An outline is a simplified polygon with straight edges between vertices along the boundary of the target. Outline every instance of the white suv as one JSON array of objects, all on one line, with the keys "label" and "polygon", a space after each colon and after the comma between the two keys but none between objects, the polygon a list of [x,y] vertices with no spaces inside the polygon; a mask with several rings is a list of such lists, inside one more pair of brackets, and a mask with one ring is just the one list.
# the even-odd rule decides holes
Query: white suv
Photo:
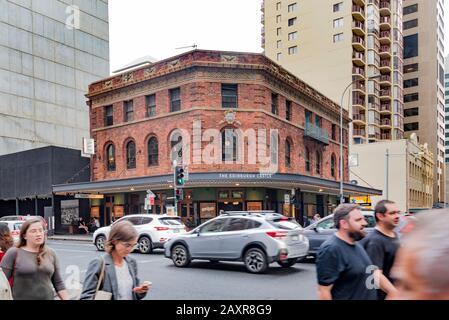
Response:
[{"label": "white suv", "polygon": [[[186,232],[186,226],[184,225],[179,217],[175,216],[151,214],[136,214],[124,216],[113,223],[115,224],[120,221],[128,221],[132,223],[138,232],[138,243],[135,249],[139,250],[142,253],[151,253],[156,248],[163,248],[165,242],[169,240],[172,236],[184,233]],[[96,230],[93,235],[93,242],[98,251],[103,251],[105,242],[112,226],[107,226]]]}]

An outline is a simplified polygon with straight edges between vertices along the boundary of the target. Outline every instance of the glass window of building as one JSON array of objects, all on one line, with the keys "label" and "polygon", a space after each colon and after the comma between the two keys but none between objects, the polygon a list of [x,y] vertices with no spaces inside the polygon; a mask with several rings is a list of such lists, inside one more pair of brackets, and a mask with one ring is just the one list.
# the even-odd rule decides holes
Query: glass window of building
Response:
[{"label": "glass window of building", "polygon": [[129,141],[126,146],[126,155],[127,165],[127,169],[131,169],[136,168],[136,153],[135,142],[133,141]]},{"label": "glass window of building", "polygon": [[152,117],[156,115],[156,96],[157,95],[154,94],[146,96],[146,116],[148,117]]},{"label": "glass window of building", "polygon": [[148,165],[151,166],[157,166],[158,164],[158,141],[156,137],[151,137],[148,141]]},{"label": "glass window of building", "polygon": [[333,28],[338,28],[343,27],[343,25],[344,19],[342,18],[337,18],[339,19],[334,19],[333,22]]},{"label": "glass window of building", "polygon": [[237,135],[233,129],[228,129],[222,130],[222,161],[230,162],[234,162],[237,160],[238,156],[238,147],[237,149],[238,144]]},{"label": "glass window of building", "polygon": [[412,34],[414,35],[405,36],[404,39],[404,59],[410,58],[418,56],[418,34]]},{"label": "glass window of building", "polygon": [[282,53],[277,53],[277,61],[281,61],[282,55]]},{"label": "glass window of building", "polygon": [[281,33],[281,28],[279,28],[281,27],[277,28],[276,32],[277,30],[277,36],[281,36],[282,32]]},{"label": "glass window of building", "polygon": [[335,34],[333,37],[333,42],[335,43],[343,41],[343,33],[338,33],[340,34]]},{"label": "glass window of building", "polygon": [[319,151],[317,151],[316,154],[316,164],[315,162],[316,167],[315,169],[317,174],[321,174],[321,155]]},{"label": "glass window of building", "polygon": [[294,31],[296,32],[292,32],[288,34],[288,39],[289,41],[293,41],[297,39],[298,37],[298,32]]},{"label": "glass window of building", "polygon": [[109,126],[113,125],[113,106],[111,105],[105,107],[105,126]]},{"label": "glass window of building", "polygon": [[415,5],[405,6],[403,9],[403,15],[406,15],[417,12],[418,10],[418,4],[413,4]]},{"label": "glass window of building", "polygon": [[286,167],[290,167],[291,165],[291,144],[289,140],[286,140],[285,143],[285,165]]},{"label": "glass window of building", "polygon": [[276,23],[281,23],[281,15],[277,15],[276,18]]},{"label": "glass window of building", "polygon": [[288,121],[292,121],[292,102],[288,100],[286,100],[286,120]]},{"label": "glass window of building", "polygon": [[304,158],[305,160],[305,168],[306,172],[310,172],[311,170],[310,157],[310,153],[308,148],[305,148]]},{"label": "glass window of building", "polygon": [[410,108],[404,109],[404,117],[417,116],[419,115],[419,108],[417,107],[413,108]]},{"label": "glass window of building", "polygon": [[289,47],[288,50],[289,55],[297,54],[298,52],[298,47],[296,46],[291,46],[293,47]]},{"label": "glass window of building", "polygon": [[281,10],[281,2],[277,2],[276,5],[276,9],[277,11]]},{"label": "glass window of building", "polygon": [[340,2],[333,5],[333,12],[339,12],[343,10],[343,2]]},{"label": "glass window of building", "polygon": [[282,48],[282,41],[281,40],[277,40],[277,47],[278,49]]},{"label": "glass window of building", "polygon": [[222,84],[221,86],[222,100],[222,107],[225,108],[237,108],[238,104],[238,85],[236,84]]},{"label": "glass window of building", "polygon": [[293,18],[288,19],[288,26],[292,26],[296,24],[297,20],[297,18],[295,17]]},{"label": "glass window of building", "polygon": [[124,102],[124,121],[127,122],[132,121],[134,120],[133,113],[133,100],[129,100]]},{"label": "glass window of building", "polygon": [[413,122],[415,123],[410,123],[404,124],[404,131],[408,132],[409,131],[414,131],[419,130],[419,123],[417,122]]},{"label": "glass window of building", "polygon": [[169,90],[170,98],[170,112],[174,112],[182,110],[181,109],[181,101],[180,88],[174,88],[176,89],[171,89]]},{"label": "glass window of building", "polygon": [[419,64],[417,63],[413,63],[415,64],[404,65],[403,68],[403,72],[404,74],[413,72],[417,72],[419,69]]},{"label": "glass window of building", "polygon": [[295,12],[297,9],[297,3],[293,3],[289,5],[288,6],[288,12]]},{"label": "glass window of building", "polygon": [[408,88],[416,86],[418,86],[418,78],[414,78],[412,79],[404,80],[403,82],[403,86],[404,88]]},{"label": "glass window of building", "polygon": [[271,109],[273,114],[278,115],[278,94],[274,93],[272,93],[271,98]]},{"label": "glass window of building", "polygon": [[115,171],[116,167],[115,154],[115,148],[113,144],[109,144],[106,149],[107,168],[107,171]]},{"label": "glass window of building", "polygon": [[419,93],[410,93],[412,94],[408,94],[404,95],[404,103],[416,101],[420,100],[419,99]]},{"label": "glass window of building", "polygon": [[411,28],[419,26],[418,25],[418,19],[412,19],[414,20],[407,21],[403,23],[403,30],[406,30]]}]

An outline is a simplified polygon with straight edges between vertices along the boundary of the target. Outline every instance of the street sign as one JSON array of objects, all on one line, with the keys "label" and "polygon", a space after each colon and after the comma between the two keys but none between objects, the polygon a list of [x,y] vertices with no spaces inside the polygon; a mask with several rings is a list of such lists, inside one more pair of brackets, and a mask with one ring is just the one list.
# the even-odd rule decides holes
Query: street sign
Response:
[{"label": "street sign", "polygon": [[145,192],[147,192],[147,196],[151,197],[155,197],[156,195],[149,189]]},{"label": "street sign", "polygon": [[86,155],[91,155],[95,154],[95,144],[94,139],[87,138],[83,138],[83,153]]},{"label": "street sign", "polygon": [[103,199],[104,197],[104,195],[102,194],[75,194],[75,198],[80,199]]},{"label": "street sign", "polygon": [[348,158],[349,166],[350,167],[358,167],[359,165],[359,155],[357,154],[351,154],[351,156],[350,154]]},{"label": "street sign", "polygon": [[155,204],[155,197],[150,197],[149,200],[150,207],[151,206]]},{"label": "street sign", "polygon": [[286,204],[290,204],[290,195],[289,194],[285,194],[284,197],[284,203]]},{"label": "street sign", "polygon": [[176,215],[175,211],[175,207],[173,206],[166,206],[167,211],[167,215],[171,216],[175,216]]}]

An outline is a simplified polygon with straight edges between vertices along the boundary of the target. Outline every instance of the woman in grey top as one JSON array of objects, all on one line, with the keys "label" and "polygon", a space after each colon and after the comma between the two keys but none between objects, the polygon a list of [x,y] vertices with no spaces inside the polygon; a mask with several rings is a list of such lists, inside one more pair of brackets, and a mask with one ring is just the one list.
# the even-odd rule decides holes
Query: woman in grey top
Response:
[{"label": "woman in grey top", "polygon": [[22,225],[20,233],[20,241],[18,247],[13,247],[8,250],[1,263],[1,267],[8,279],[12,279],[13,283],[12,288],[12,293],[15,300],[54,300],[54,288],[62,301],[69,298],[59,271],[59,267],[55,252],[46,246],[45,241],[45,233],[43,224],[41,218],[29,219]]},{"label": "woman in grey top", "polygon": [[113,300],[139,300],[144,298],[150,289],[150,282],[146,281],[140,284],[138,279],[137,264],[135,260],[128,256],[130,254],[137,243],[138,235],[133,225],[127,221],[121,221],[114,224],[111,229],[105,247],[107,253],[104,257],[95,259],[91,261],[86,272],[83,288],[80,299],[83,300],[94,300],[103,264],[105,265],[103,281],[100,285],[99,290],[110,292]]}]

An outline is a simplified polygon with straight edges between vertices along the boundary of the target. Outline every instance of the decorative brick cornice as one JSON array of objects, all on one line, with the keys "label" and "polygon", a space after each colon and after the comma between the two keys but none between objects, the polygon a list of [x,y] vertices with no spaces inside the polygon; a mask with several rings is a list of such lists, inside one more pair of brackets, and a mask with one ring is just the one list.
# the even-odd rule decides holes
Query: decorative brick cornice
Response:
[{"label": "decorative brick cornice", "polygon": [[[149,65],[144,66],[134,70],[126,72],[92,83],[89,87],[89,92],[85,97],[92,98],[102,94],[124,88],[145,81],[191,68],[196,67],[227,68],[247,70],[262,70],[282,81],[308,98],[325,107],[330,111],[336,114],[340,114],[340,106],[268,58],[262,54],[203,50],[195,50]],[[344,117],[348,120],[348,112],[343,110]]]}]

